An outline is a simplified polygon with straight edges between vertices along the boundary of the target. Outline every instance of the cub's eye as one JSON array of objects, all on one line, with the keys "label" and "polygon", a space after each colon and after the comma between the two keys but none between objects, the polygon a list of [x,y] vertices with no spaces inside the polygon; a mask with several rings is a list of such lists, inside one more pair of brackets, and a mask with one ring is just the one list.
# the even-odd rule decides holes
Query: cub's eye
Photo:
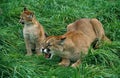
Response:
[{"label": "cub's eye", "polygon": [[28,18],[32,18],[34,16],[30,15],[27,15]]},{"label": "cub's eye", "polygon": [[21,18],[22,20],[24,19],[22,18]]},{"label": "cub's eye", "polygon": [[22,20],[25,18],[21,17],[19,18]]}]

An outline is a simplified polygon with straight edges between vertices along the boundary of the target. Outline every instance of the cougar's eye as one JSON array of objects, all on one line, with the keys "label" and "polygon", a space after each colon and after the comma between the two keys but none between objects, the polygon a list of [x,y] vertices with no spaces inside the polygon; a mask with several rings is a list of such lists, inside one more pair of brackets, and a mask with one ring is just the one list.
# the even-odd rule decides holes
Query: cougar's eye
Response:
[{"label": "cougar's eye", "polygon": [[48,46],[52,46],[49,42],[48,45]]}]

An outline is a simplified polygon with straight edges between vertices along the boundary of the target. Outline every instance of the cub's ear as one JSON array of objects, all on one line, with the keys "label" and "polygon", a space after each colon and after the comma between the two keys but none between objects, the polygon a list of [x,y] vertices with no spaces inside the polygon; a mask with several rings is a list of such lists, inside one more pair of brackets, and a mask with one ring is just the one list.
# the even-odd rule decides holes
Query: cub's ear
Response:
[{"label": "cub's ear", "polygon": [[34,12],[31,12],[31,15],[34,15]]},{"label": "cub's ear", "polygon": [[32,18],[33,18],[34,14],[33,12],[27,17]]},{"label": "cub's ear", "polygon": [[28,10],[27,7],[24,7],[23,11],[27,11]]}]

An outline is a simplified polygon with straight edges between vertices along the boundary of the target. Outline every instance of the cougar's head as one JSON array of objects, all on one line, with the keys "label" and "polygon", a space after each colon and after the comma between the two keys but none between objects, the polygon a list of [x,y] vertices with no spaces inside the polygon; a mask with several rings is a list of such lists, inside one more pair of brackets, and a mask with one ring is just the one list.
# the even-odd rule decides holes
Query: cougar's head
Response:
[{"label": "cougar's head", "polygon": [[44,42],[43,46],[41,50],[41,53],[42,51],[45,56],[45,58],[52,58],[53,55],[59,55],[59,52],[63,51],[63,46],[65,38],[65,36],[50,36],[47,38],[46,39]]}]

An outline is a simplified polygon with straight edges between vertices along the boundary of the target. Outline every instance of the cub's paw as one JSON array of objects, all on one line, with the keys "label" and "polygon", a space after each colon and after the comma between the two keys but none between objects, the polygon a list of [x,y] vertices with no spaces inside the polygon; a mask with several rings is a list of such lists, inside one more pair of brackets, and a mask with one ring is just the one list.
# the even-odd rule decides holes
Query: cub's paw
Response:
[{"label": "cub's paw", "polygon": [[24,56],[31,56],[32,54],[33,53],[28,53]]},{"label": "cub's paw", "polygon": [[71,65],[71,67],[76,68],[80,65],[75,63]]}]

